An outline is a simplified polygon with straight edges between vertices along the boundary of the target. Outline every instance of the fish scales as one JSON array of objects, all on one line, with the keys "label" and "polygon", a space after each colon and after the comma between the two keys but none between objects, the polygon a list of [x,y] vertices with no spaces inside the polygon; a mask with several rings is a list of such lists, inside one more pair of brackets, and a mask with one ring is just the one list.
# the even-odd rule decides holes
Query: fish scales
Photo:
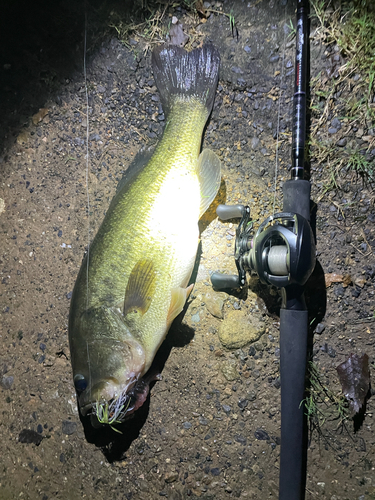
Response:
[{"label": "fish scales", "polygon": [[119,188],[83,262],[73,291],[69,321],[69,337],[74,380],[82,414],[93,414],[93,422],[114,424],[122,421],[144,402],[147,384],[143,382],[141,392],[139,383],[147,372],[173,320],[181,311],[191,288],[187,287],[195,260],[199,236],[197,222],[217,194],[220,183],[220,161],[212,151],[205,150],[200,154],[203,129],[211,110],[218,77],[219,55],[213,46],[207,45],[189,53],[178,47],[158,47],[153,54],[153,68],[155,78],[167,116],[163,136],[149,161],[133,165],[134,172]]}]

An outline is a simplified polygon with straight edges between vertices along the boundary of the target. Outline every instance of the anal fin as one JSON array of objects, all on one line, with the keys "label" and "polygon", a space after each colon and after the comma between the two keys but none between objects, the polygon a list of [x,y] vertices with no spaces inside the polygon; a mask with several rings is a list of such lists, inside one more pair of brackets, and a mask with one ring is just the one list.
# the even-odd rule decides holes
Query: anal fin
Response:
[{"label": "anal fin", "polygon": [[180,314],[183,309],[187,299],[192,291],[194,284],[191,284],[188,288],[176,287],[172,291],[171,301],[167,317],[167,324],[169,328],[174,319]]},{"label": "anal fin", "polygon": [[197,169],[197,173],[200,185],[201,200],[200,209],[200,217],[204,214],[214,199],[220,187],[221,179],[221,161],[217,155],[212,151],[208,149],[204,149],[201,153],[198,159]]}]

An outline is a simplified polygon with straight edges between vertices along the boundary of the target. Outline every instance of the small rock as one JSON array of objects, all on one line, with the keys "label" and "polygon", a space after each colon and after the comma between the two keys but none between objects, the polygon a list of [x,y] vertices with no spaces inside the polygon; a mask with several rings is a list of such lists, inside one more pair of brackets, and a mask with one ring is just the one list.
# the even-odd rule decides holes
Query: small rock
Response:
[{"label": "small rock", "polygon": [[77,423],[69,420],[64,420],[62,423],[62,430],[63,434],[70,435],[74,434],[76,432],[77,428]]},{"label": "small rock", "polygon": [[257,429],[254,433],[255,438],[258,440],[270,440],[270,438],[267,432],[262,429]]},{"label": "small rock", "polygon": [[214,476],[219,476],[220,474],[220,469],[218,468],[212,468],[211,470],[211,474]]},{"label": "small rock", "polygon": [[11,376],[6,377],[4,376],[1,381],[1,385],[3,389],[8,390],[10,389],[13,384],[14,380],[14,378],[15,377]]},{"label": "small rock", "polygon": [[206,293],[204,298],[206,307],[210,314],[217,318],[222,319],[224,318],[223,311],[224,303],[227,298],[227,294],[223,292],[216,292],[210,291]]},{"label": "small rock", "polygon": [[322,323],[318,323],[315,329],[315,333],[320,334],[325,330],[325,325]]},{"label": "small rock", "polygon": [[178,478],[178,472],[176,471],[171,471],[166,473],[164,479],[166,483],[171,483],[177,480]]},{"label": "small rock", "polygon": [[246,53],[250,53],[251,52],[251,48],[247,45],[245,45],[244,50]]},{"label": "small rock", "polygon": [[345,289],[340,285],[336,287],[335,286],[334,292],[335,296],[340,297],[344,296],[345,292]]},{"label": "small rock", "polygon": [[265,331],[265,323],[261,323],[256,317],[248,317],[244,311],[240,310],[232,310],[227,313],[226,317],[221,324],[218,332],[220,341],[227,349],[237,349],[243,347],[248,344],[257,341]]},{"label": "small rock", "polygon": [[345,137],[337,141],[336,145],[339,147],[345,147],[347,144],[347,138]]},{"label": "small rock", "polygon": [[237,368],[236,362],[232,361],[228,361],[230,362],[224,364],[221,369],[222,372],[225,378],[229,381],[233,381],[239,378],[239,374]]},{"label": "small rock", "polygon": [[338,118],[334,118],[331,122],[331,126],[338,130],[342,129],[341,128],[341,123],[339,119]]},{"label": "small rock", "polygon": [[27,429],[23,429],[20,433],[18,439],[19,442],[22,443],[39,445],[43,439],[43,436],[42,436],[33,430]]},{"label": "small rock", "polygon": [[240,435],[236,435],[235,437],[235,441],[243,445],[246,445],[247,441],[247,440],[244,436]]},{"label": "small rock", "polygon": [[335,127],[331,127],[328,129],[328,133],[330,134],[334,134],[338,132],[338,129],[334,128]]},{"label": "small rock", "polygon": [[186,430],[191,428],[192,426],[192,424],[191,423],[186,421],[186,422],[183,423],[183,428],[186,429]]},{"label": "small rock", "polygon": [[251,140],[251,148],[254,150],[256,150],[259,145],[260,141],[261,140],[257,137],[253,137]]},{"label": "small rock", "polygon": [[242,410],[244,410],[248,405],[248,400],[246,399],[241,399],[238,403],[239,408]]},{"label": "small rock", "polygon": [[200,416],[198,420],[200,424],[200,425],[207,426],[208,424],[208,420],[202,416]]},{"label": "small rock", "polygon": [[172,24],[169,34],[170,40],[173,45],[177,45],[181,47],[183,47],[187,42],[189,38],[183,31],[182,26],[179,24]]},{"label": "small rock", "polygon": [[198,312],[192,315],[191,317],[191,321],[194,323],[198,323],[200,320],[199,310]]}]

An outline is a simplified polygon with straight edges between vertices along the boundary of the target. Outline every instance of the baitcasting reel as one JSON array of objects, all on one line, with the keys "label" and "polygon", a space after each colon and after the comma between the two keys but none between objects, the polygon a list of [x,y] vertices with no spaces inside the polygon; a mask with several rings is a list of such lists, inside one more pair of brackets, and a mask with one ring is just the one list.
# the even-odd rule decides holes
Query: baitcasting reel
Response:
[{"label": "baitcasting reel", "polygon": [[250,210],[249,206],[239,205],[229,206],[220,204],[217,209],[217,214],[220,219],[225,220],[242,217],[236,232],[235,251],[235,260],[239,276],[213,273],[211,277],[212,284],[216,289],[243,288],[246,283],[246,271],[254,271],[263,283],[272,285],[282,288],[292,285],[304,285],[309,277],[315,265],[315,244],[313,234],[309,223],[302,215],[289,212],[281,212],[270,216],[261,224],[252,238],[253,225],[250,219]]}]

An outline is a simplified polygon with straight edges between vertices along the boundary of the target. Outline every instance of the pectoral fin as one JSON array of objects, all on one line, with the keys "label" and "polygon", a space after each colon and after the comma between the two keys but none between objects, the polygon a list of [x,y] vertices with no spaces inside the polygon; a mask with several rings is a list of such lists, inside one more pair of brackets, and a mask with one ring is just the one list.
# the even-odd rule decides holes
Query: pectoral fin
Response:
[{"label": "pectoral fin", "polygon": [[197,173],[200,184],[201,199],[200,212],[200,218],[208,208],[214,199],[220,187],[221,177],[221,162],[218,156],[212,151],[208,149],[204,149],[198,158]]},{"label": "pectoral fin", "polygon": [[156,281],[156,273],[153,262],[149,259],[141,259],[136,264],[131,272],[126,288],[123,313],[125,317],[127,314],[136,312],[144,315],[149,308],[155,291]]},{"label": "pectoral fin", "polygon": [[172,289],[172,294],[171,301],[167,317],[167,324],[169,328],[174,319],[180,314],[184,306],[186,301],[192,290],[194,285],[192,283],[189,287],[183,288],[179,287]]}]

